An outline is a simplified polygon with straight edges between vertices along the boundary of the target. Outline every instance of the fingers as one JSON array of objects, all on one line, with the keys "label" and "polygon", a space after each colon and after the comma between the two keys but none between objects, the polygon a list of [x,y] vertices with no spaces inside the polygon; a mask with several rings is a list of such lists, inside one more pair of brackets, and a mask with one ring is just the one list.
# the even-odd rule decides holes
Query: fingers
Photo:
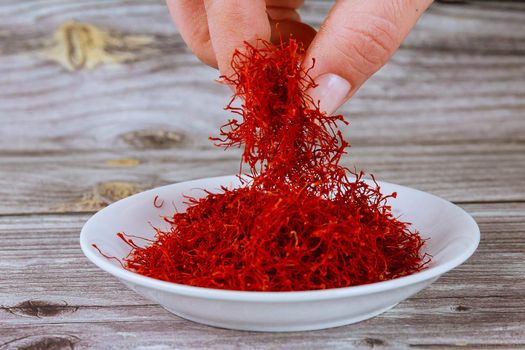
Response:
[{"label": "fingers", "polygon": [[[304,0],[235,0],[212,0],[206,1],[206,8],[204,0],[166,0],[171,15],[179,30],[182,37],[194,54],[203,62],[218,69],[220,61],[222,74],[230,74],[231,56],[236,48],[243,48],[245,40],[254,43],[257,38],[269,39],[273,42],[278,43],[281,37],[285,39],[292,35],[307,48],[316,34],[314,29],[300,21],[300,17],[296,10],[303,4]],[[212,25],[214,34],[210,35],[210,27]]]},{"label": "fingers", "polygon": [[280,20],[276,21],[270,18],[271,27],[272,25],[271,39],[270,41],[275,44],[277,44],[282,40],[286,42],[290,35],[296,40],[301,43],[306,49],[310,44],[314,38],[317,33],[313,28],[306,24],[298,21],[292,20]]},{"label": "fingers", "polygon": [[167,0],[168,9],[174,22],[175,22],[182,37],[192,51],[201,61],[210,66],[217,68],[217,61],[211,43],[208,29],[207,18],[204,3],[200,0]]},{"label": "fingers", "polygon": [[306,24],[301,22],[301,18],[296,10],[303,5],[304,0],[266,0],[268,17],[270,17],[271,31],[271,42],[276,44],[280,42],[282,38],[285,42],[291,35],[306,48],[308,47],[317,33],[313,28]]},{"label": "fingers", "polygon": [[264,0],[204,0],[212,46],[216,56],[219,69],[222,74],[231,75],[231,59],[233,54],[236,49],[244,47],[244,41],[254,44],[258,38],[269,40],[271,33],[271,29],[266,10],[266,4]]},{"label": "fingers", "polygon": [[339,1],[335,4],[311,45],[306,56],[305,65],[310,65],[313,57],[316,61],[316,65],[310,73],[319,85],[309,92],[315,101],[320,100],[322,109],[330,114],[343,104],[368,78],[386,63],[410,31],[426,8],[431,4],[432,0],[346,0]]},{"label": "fingers", "polygon": [[296,10],[292,9],[277,7],[267,7],[266,11],[269,17],[274,20],[288,20],[300,22],[300,16]]},{"label": "fingers", "polygon": [[302,6],[305,0],[266,0],[267,12],[270,18],[274,20],[289,20],[293,21],[300,22],[300,16],[296,10]]},{"label": "fingers", "polygon": [[301,7],[304,3],[304,0],[266,0],[266,3],[268,7],[275,7],[293,9],[297,9]]}]

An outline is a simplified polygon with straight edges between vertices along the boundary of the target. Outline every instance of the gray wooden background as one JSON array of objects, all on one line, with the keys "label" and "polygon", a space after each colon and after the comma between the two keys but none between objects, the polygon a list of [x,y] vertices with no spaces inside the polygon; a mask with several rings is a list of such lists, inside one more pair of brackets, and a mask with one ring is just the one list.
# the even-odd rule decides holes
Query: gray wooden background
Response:
[{"label": "gray wooden background", "polygon": [[[305,348],[525,349],[525,3],[492,1],[433,5],[391,61],[342,110],[352,124],[344,131],[353,146],[345,162],[375,174],[381,179],[431,192],[461,205],[477,219],[483,236],[478,251],[467,263],[447,274],[429,288],[378,317],[354,325],[321,331],[285,334],[240,332],[213,328],[182,320],[145,300],[87,261],[80,251],[78,238],[81,225],[97,210],[118,199],[147,188],[202,177],[236,173],[240,153],[215,149],[208,140],[228,116],[222,109],[228,98],[228,89],[213,82],[218,73],[202,64],[188,51],[171,22],[163,1],[99,0],[62,0],[32,1],[0,0],[0,349],[112,349],[229,348],[234,349]],[[305,20],[318,26],[332,2],[307,0],[302,15]],[[65,31],[54,37],[57,28],[71,20],[93,25]],[[79,42],[92,34],[91,50],[84,50]],[[108,46],[96,48],[97,33]],[[88,69],[100,58],[100,65]]]}]

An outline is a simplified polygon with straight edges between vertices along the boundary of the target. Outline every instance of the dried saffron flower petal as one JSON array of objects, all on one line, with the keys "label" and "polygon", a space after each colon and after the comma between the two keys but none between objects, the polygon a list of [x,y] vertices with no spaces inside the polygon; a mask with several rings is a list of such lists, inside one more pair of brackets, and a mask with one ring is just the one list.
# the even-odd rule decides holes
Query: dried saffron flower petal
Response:
[{"label": "dried saffron flower petal", "polygon": [[[193,286],[250,291],[294,291],[346,287],[392,279],[420,271],[429,260],[419,252],[424,243],[417,232],[412,232],[408,225],[393,216],[387,199],[397,194],[383,195],[377,183],[372,186],[363,180],[363,172],[354,173],[338,164],[348,145],[338,127],[338,123],[346,123],[341,115],[330,116],[320,112],[318,101],[314,101],[304,92],[315,84],[301,64],[305,51],[294,39],[276,46],[261,40],[255,46],[246,43],[245,50],[235,52],[232,62],[234,75],[222,79],[236,90],[226,109],[239,116],[222,126],[220,137],[213,138],[217,145],[224,147],[244,147],[242,160],[249,168],[248,180],[243,187],[235,189],[222,188],[220,193],[208,193],[203,199],[189,198],[187,211],[165,218],[172,228],[165,231],[156,228],[156,240],[146,247],[138,247],[129,236],[118,236],[131,247],[131,252],[123,261],[126,268],[149,277]],[[233,106],[239,100],[241,107]]]}]

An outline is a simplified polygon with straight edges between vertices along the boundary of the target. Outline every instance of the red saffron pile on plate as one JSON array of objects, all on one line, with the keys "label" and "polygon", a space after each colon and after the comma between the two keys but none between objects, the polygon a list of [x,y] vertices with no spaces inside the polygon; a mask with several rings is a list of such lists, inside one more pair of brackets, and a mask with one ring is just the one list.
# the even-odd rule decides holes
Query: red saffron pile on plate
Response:
[{"label": "red saffron pile on plate", "polygon": [[[130,236],[118,235],[133,248],[122,263],[127,269],[149,277],[192,286],[249,291],[296,291],[346,287],[393,279],[420,271],[428,261],[419,251],[424,243],[418,233],[410,230],[409,225],[394,217],[386,201],[397,194],[383,195],[377,185],[364,182],[362,173],[355,174],[339,164],[348,145],[338,128],[338,123],[346,123],[341,115],[330,116],[320,111],[318,101],[314,101],[304,92],[316,84],[301,63],[305,50],[294,39],[276,46],[262,40],[235,53],[232,60],[233,76],[222,79],[235,88],[234,96],[226,108],[239,116],[222,126],[220,138],[213,138],[217,145],[225,147],[244,147],[242,161],[250,170],[243,177],[243,186],[236,189],[223,188],[200,199],[190,198],[187,210],[165,219],[171,226],[170,231],[157,230],[155,241],[145,247],[137,246]],[[239,107],[233,106],[236,101],[241,102]]]}]

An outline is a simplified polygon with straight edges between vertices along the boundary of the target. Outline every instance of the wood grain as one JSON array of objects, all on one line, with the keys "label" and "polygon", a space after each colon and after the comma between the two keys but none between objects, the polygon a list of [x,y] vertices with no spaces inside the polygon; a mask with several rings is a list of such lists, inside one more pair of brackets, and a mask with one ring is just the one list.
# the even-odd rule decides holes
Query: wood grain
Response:
[{"label": "wood grain", "polygon": [[[4,124],[0,132],[0,152],[19,150],[128,149],[132,146],[117,142],[122,134],[144,129],[171,130],[188,135],[195,146],[210,147],[206,139],[229,115],[221,110],[228,98],[228,89],[212,82],[218,75],[215,71],[200,64],[186,48],[171,22],[162,2],[76,0],[72,2],[62,0],[49,3],[36,1],[2,3],[0,9],[2,41],[0,61],[0,112]],[[353,124],[346,133],[355,145],[430,144],[525,143],[525,127],[523,122],[525,63],[525,4],[504,5],[476,3],[459,7],[437,4],[425,15],[398,52],[387,66],[371,79],[342,111]],[[119,65],[110,65],[71,73],[54,62],[44,60],[37,54],[59,25],[72,18],[94,24],[105,30],[122,34],[151,36],[154,40],[134,61]],[[303,12],[305,19],[318,25],[332,2],[310,1]]]},{"label": "wood grain", "polygon": [[[161,2],[83,1],[54,1],[51,5],[37,2],[5,2],[0,5],[2,48],[0,52],[0,167],[0,214],[93,211],[112,201],[95,199],[98,186],[111,182],[124,182],[139,189],[205,176],[232,174],[238,170],[238,153],[214,149],[208,139],[228,116],[221,108],[227,100],[228,90],[212,82],[217,73],[197,62],[186,48],[173,26]],[[343,110],[352,123],[344,132],[354,147],[345,163],[373,173],[381,179],[427,190],[457,202],[525,201],[525,124],[524,120],[525,72],[525,6],[475,3],[463,6],[433,6],[388,65],[369,81]],[[44,60],[38,53],[58,26],[70,18],[91,23],[116,35],[141,35],[153,38],[153,42],[139,51],[136,60],[124,64],[71,72],[54,62]],[[316,25],[331,6],[329,2],[308,1],[302,15]],[[122,168],[113,166],[120,159],[132,159],[137,166]]]},{"label": "wood grain", "polygon": [[[100,193],[100,188],[112,183],[124,183],[137,190],[147,189],[166,184],[202,177],[234,174],[238,172],[240,153],[234,150],[225,151],[218,149],[195,149],[193,145],[165,149],[126,151],[28,151],[23,153],[15,152],[0,156],[0,165],[2,172],[0,179],[0,214],[27,213],[92,212],[122,197],[110,194],[93,206],[93,201]],[[463,203],[470,202],[525,201],[525,144],[515,144],[491,145],[469,145],[383,146],[356,146],[350,150],[351,155],[344,159],[345,165],[375,174],[378,179],[401,184],[432,192],[449,200]],[[122,164],[132,164],[128,166],[118,166]]]},{"label": "wood grain", "polygon": [[[42,341],[50,336],[54,342],[74,341],[77,348],[103,348],[114,343],[115,348],[136,347],[162,348],[167,347],[201,348],[215,342],[215,346],[222,348],[237,348],[245,345],[255,349],[281,344],[291,348],[344,348],[349,346],[368,347],[424,348],[465,344],[470,348],[487,347],[520,348],[525,342],[524,323],[525,295],[518,293],[525,289],[525,271],[522,262],[525,258],[525,243],[523,229],[525,222],[525,206],[518,202],[514,207],[514,214],[493,215],[494,210],[473,212],[482,230],[482,240],[478,251],[468,262],[444,276],[430,287],[379,317],[354,325],[316,332],[283,334],[265,334],[222,330],[199,325],[178,318],[145,300],[93,265],[83,256],[78,245],[78,232],[87,215],[37,215],[5,216],[0,218],[0,268],[9,278],[0,280],[0,337],[4,343],[20,338],[14,344]],[[10,293],[14,285],[18,286],[16,294]],[[30,335],[37,338],[24,339]]]},{"label": "wood grain", "polygon": [[[457,5],[436,3],[424,16],[389,63],[341,110],[352,124],[343,131],[353,146],[344,164],[376,174],[380,179],[429,191],[460,204],[474,216],[482,231],[480,248],[468,262],[442,277],[437,283],[384,314],[356,325],[314,332],[288,334],[239,332],[202,326],[174,316],[131,291],[84,259],[78,244],[79,229],[93,211],[136,191],[194,178],[230,174],[238,170],[239,152],[215,149],[207,139],[229,116],[222,110],[230,91],[215,82],[217,72],[203,65],[189,52],[169,17],[163,1],[98,0],[68,0],[28,1],[4,0],[0,2],[0,294],[0,349],[169,349],[173,348],[280,349],[388,348],[403,349],[524,349],[525,345],[525,115],[525,2],[464,1]],[[146,39],[143,46],[123,45],[108,50],[131,58],[119,64],[104,64],[71,72],[45,56],[57,27],[71,20],[92,24],[109,35],[119,39],[139,36]],[[308,0],[301,12],[304,20],[318,27],[333,1]]]}]

